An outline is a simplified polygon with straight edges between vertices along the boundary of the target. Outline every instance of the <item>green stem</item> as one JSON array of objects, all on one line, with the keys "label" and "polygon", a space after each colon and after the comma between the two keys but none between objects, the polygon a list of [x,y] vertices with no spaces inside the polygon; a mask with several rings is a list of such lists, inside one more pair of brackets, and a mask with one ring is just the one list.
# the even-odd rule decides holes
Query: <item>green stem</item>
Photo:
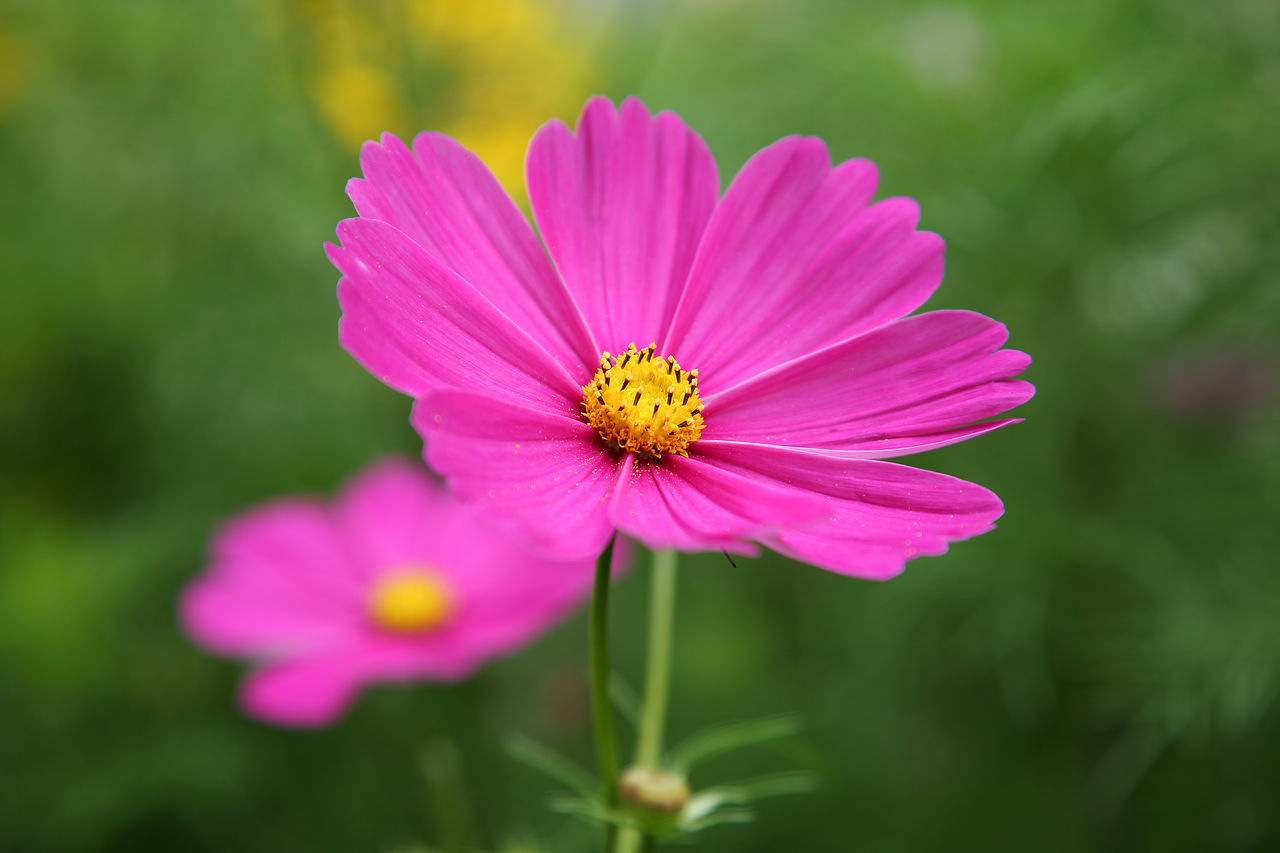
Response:
[{"label": "green stem", "polygon": [[465,796],[466,786],[462,783],[461,758],[456,746],[446,738],[438,736],[429,740],[422,751],[421,764],[426,781],[435,824],[438,828],[439,847],[443,853],[457,853],[474,849],[477,843],[473,815]]},{"label": "green stem", "polygon": [[635,759],[635,764],[656,767],[661,757],[669,694],[676,593],[676,551],[664,551],[654,555],[651,577],[651,592],[645,690],[641,714]]},{"label": "green stem", "polygon": [[[589,661],[591,676],[591,700],[597,756],[602,796],[608,808],[616,808],[618,801],[618,761],[615,738],[613,712],[609,696],[610,668],[607,627],[608,617],[608,600],[611,583],[611,566],[614,543],[611,539],[596,563],[589,629]],[[610,828],[606,838],[606,852],[612,847],[613,832]]]},{"label": "green stem", "polygon": [[[644,696],[641,710],[634,765],[657,767],[661,759],[668,703],[675,614],[677,553],[673,551],[655,553],[651,574],[649,627]],[[652,851],[655,843],[653,837],[629,828],[619,832],[616,853],[632,853]]]}]

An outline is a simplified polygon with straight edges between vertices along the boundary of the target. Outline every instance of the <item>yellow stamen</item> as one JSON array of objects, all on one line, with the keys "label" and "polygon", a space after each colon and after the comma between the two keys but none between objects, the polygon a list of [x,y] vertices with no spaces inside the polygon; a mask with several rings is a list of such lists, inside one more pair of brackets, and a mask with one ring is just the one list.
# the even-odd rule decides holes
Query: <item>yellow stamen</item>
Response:
[{"label": "yellow stamen", "polygon": [[396,633],[422,633],[441,627],[452,616],[454,605],[452,594],[443,579],[436,573],[428,569],[410,567],[386,574],[376,582],[369,600],[370,615],[378,627]]},{"label": "yellow stamen", "polygon": [[583,413],[587,423],[596,428],[602,438],[614,448],[660,459],[665,452],[688,456],[687,447],[700,436],[703,428],[702,405],[697,392],[697,369],[686,373],[673,358],[656,356],[654,343],[639,351],[633,342],[623,354],[614,356],[605,351],[593,380],[583,388]]}]

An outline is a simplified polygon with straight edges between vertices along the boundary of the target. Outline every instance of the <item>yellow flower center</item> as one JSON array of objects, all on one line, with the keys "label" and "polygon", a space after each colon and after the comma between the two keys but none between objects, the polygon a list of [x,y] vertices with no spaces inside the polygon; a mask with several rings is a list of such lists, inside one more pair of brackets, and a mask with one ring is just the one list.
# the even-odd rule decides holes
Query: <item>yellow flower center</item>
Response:
[{"label": "yellow flower center", "polygon": [[452,595],[444,580],[435,572],[417,567],[410,567],[387,574],[378,580],[369,599],[369,608],[372,619],[378,627],[396,633],[423,633],[439,627],[448,621],[453,611],[454,603]]},{"label": "yellow flower center", "polygon": [[653,343],[639,351],[633,342],[621,356],[603,352],[600,366],[591,382],[583,387],[583,413],[587,423],[596,428],[602,438],[614,448],[660,459],[665,452],[688,456],[687,447],[700,436],[703,428],[702,405],[697,392],[697,370],[685,372],[672,357],[655,356]]}]

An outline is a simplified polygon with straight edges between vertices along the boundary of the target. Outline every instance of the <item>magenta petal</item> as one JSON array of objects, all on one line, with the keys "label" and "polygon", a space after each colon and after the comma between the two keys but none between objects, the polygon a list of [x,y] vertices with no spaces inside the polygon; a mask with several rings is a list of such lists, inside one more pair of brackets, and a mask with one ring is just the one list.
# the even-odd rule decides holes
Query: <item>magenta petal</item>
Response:
[{"label": "magenta petal", "polygon": [[862,536],[828,526],[814,531],[784,531],[770,538],[767,544],[775,550],[793,559],[841,574],[862,579],[879,581],[888,580],[902,573],[908,560],[921,556],[937,556],[947,552],[946,544],[909,542],[901,537],[895,540],[877,537],[875,533]]},{"label": "magenta petal", "polygon": [[395,458],[372,465],[346,485],[334,506],[332,514],[334,527],[360,556],[361,564],[369,568],[362,579],[368,583],[379,572],[436,561],[447,565],[449,555],[441,555],[441,545],[453,541],[448,537],[440,537],[439,530],[449,527],[463,508],[449,497],[443,485],[432,479],[423,465]]},{"label": "magenta petal", "polygon": [[[874,460],[891,458],[921,453],[958,443],[1009,425],[1022,422],[1021,417],[983,421],[966,427],[923,434],[916,434],[871,440],[846,447],[807,447],[803,449],[837,458],[862,459]],[[728,441],[715,439],[701,439],[700,446],[731,445],[746,448],[779,446],[763,442]]]},{"label": "magenta petal", "polygon": [[[584,599],[592,583],[591,559],[567,561],[534,553],[526,536],[515,529],[504,506],[499,513],[458,502],[422,466],[391,459],[372,466],[349,483],[332,506],[305,499],[283,499],[233,519],[215,537],[209,569],[185,589],[180,605],[182,623],[196,641],[219,651],[250,658],[262,668],[247,680],[242,699],[251,714],[285,725],[318,726],[334,720],[364,683],[392,680],[455,680],[470,674],[488,659],[528,642]],[[385,623],[381,609],[372,605],[384,577],[408,570],[432,572],[446,590],[452,605],[441,621],[400,630]],[[504,413],[496,428],[558,435],[584,425],[537,409],[518,408],[524,419]],[[604,503],[616,480],[611,464],[598,498],[600,524],[604,524]],[[554,466],[553,484],[563,472],[574,473],[572,461]],[[468,429],[470,436],[485,439],[484,429]],[[597,532],[597,548],[613,529]]]},{"label": "magenta petal", "polygon": [[329,246],[331,259],[344,276],[339,286],[339,299],[345,312],[340,328],[340,340],[353,355],[392,387],[416,396],[438,387],[476,388],[500,394],[547,411],[570,412],[581,396],[581,387],[552,357],[475,289],[398,230],[377,220],[349,219],[338,226],[342,247]]},{"label": "magenta petal", "polygon": [[464,636],[468,651],[482,660],[508,653],[525,645],[582,603],[589,595],[593,579],[592,564],[589,559],[566,562],[540,557],[526,546],[512,551],[505,559],[494,565],[501,569],[501,577],[494,577],[494,585],[469,613]]},{"label": "magenta petal", "polygon": [[605,509],[617,477],[618,465],[615,452],[600,443],[595,430],[583,422],[538,411],[465,391],[440,391],[429,394],[415,404],[411,422],[426,441],[426,459],[433,468],[448,478],[451,487],[465,499],[476,501],[523,522],[548,547],[555,547],[563,559],[598,555],[614,531]]},{"label": "magenta petal", "polygon": [[1035,389],[1027,382],[1009,379],[1024,370],[1030,359],[1022,352],[998,349],[1008,336],[1004,325],[974,312],[936,311],[903,319],[771,370],[726,391],[706,397],[707,425],[703,438],[858,452],[861,456],[892,456],[958,441],[995,427],[986,427],[948,434],[1019,405],[1031,397]]},{"label": "magenta petal", "polygon": [[998,496],[981,486],[945,475],[888,462],[839,458],[817,452],[769,446],[746,446],[706,441],[704,455],[733,470],[825,496],[834,508],[833,518],[821,525],[777,532],[762,540],[779,551],[837,572],[871,578],[883,578],[898,573],[907,559],[946,552],[947,543],[986,533],[1004,510]]},{"label": "magenta petal", "polygon": [[636,461],[634,456],[627,457],[609,512],[615,525],[652,549],[673,548],[691,552],[711,549],[750,550],[744,540],[757,538],[778,528],[819,523],[831,515],[834,510],[819,496],[728,471],[700,459],[668,456],[660,462]]},{"label": "magenta petal", "polygon": [[388,222],[464,279],[539,343],[574,377],[600,356],[570,295],[557,275],[529,223],[481,160],[454,140],[440,133],[423,133],[415,138],[412,152],[394,135],[384,134],[381,143],[367,142],[360,153],[363,178],[350,181],[346,189],[361,217]]},{"label": "magenta petal", "polygon": [[305,658],[269,665],[250,674],[242,686],[241,699],[246,711],[254,716],[274,724],[304,728],[320,727],[332,724],[352,701],[360,685],[358,670],[348,654],[332,654]]},{"label": "magenta petal", "polygon": [[315,501],[287,498],[262,507],[229,522],[216,537],[211,548],[209,571],[187,587],[180,603],[180,619],[196,640],[222,652],[277,656],[322,646],[351,630],[359,615],[350,600],[363,594],[364,564],[335,534],[326,508]]},{"label": "magenta petal", "polygon": [[[272,587],[301,583],[315,593],[318,601],[340,600],[362,584],[358,555],[354,555],[334,530],[328,508],[318,501],[302,498],[283,498],[254,509],[229,521],[219,532],[211,544],[212,577]],[[321,577],[317,584],[315,572]]]},{"label": "magenta petal", "polygon": [[661,352],[673,355],[688,369],[698,368],[705,380],[721,388],[760,369],[749,359],[741,364],[736,355],[751,343],[751,329],[770,320],[787,301],[810,264],[871,200],[877,183],[876,169],[868,160],[850,160],[832,169],[826,146],[817,138],[788,137],[762,150],[748,161],[719,203],[707,228]]},{"label": "magenta petal", "polygon": [[945,243],[935,233],[915,231],[920,207],[910,198],[890,198],[862,210],[817,257],[788,293],[778,294],[776,307],[759,316],[743,319],[742,342],[718,378],[725,386],[817,349],[852,337],[913,312],[930,297],[943,279]]},{"label": "magenta petal", "polygon": [[526,171],[531,204],[541,233],[561,273],[586,317],[600,347],[617,353],[633,342],[641,347],[662,337],[720,190],[715,162],[702,139],[671,112],[651,116],[641,101],[630,97],[616,110],[610,101],[599,96],[586,103],[575,134],[559,121],[549,122],[538,131],[530,145]]},{"label": "magenta petal", "polygon": [[186,631],[199,643],[211,649],[228,654],[252,654],[278,658],[329,645],[347,634],[356,620],[351,612],[330,602],[317,606],[307,600],[310,596],[306,589],[277,588],[266,591],[261,585],[250,586],[223,579],[196,580],[184,590],[179,605],[179,617]]}]

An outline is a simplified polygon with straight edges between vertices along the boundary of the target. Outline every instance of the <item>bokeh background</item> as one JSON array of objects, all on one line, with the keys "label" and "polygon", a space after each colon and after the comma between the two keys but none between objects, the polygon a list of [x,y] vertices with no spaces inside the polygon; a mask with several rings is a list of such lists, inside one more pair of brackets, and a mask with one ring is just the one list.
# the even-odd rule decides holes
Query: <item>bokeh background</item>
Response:
[{"label": "bokeh background", "polygon": [[[405,400],[366,375],[336,344],[335,275],[320,247],[351,209],[342,191],[365,137],[442,128],[482,154],[517,196],[526,138],[549,115],[572,120],[588,93],[639,94],[654,108],[673,108],[708,138],[726,180],[754,150],[789,132],[823,135],[837,159],[868,155],[882,167],[884,193],[913,195],[949,245],[947,279],[931,306],[975,308],[1007,322],[1039,389],[1021,425],[913,460],[994,487],[1009,507],[999,529],[882,585],[844,579],[770,555],[732,567],[718,554],[683,561],[672,736],[711,721],[795,710],[806,722],[799,740],[709,766],[699,785],[759,770],[808,766],[822,779],[819,793],[762,803],[759,824],[708,832],[705,851],[1244,851],[1280,849],[1280,325],[1280,7],[1270,0],[1076,0],[596,2],[589,0],[265,0],[230,2],[2,0],[0,21],[0,849],[19,851],[395,851],[428,844],[455,851],[540,839],[545,852],[590,850],[595,833],[544,808],[549,784],[502,753],[503,733],[520,730],[589,763],[582,615],[464,686],[374,689],[337,728],[309,734],[276,730],[240,717],[233,702],[240,666],[204,655],[179,633],[173,605],[221,518],[279,493],[329,493],[372,457],[418,452]],[[615,595],[618,669],[639,677],[645,586],[637,571]]]}]

